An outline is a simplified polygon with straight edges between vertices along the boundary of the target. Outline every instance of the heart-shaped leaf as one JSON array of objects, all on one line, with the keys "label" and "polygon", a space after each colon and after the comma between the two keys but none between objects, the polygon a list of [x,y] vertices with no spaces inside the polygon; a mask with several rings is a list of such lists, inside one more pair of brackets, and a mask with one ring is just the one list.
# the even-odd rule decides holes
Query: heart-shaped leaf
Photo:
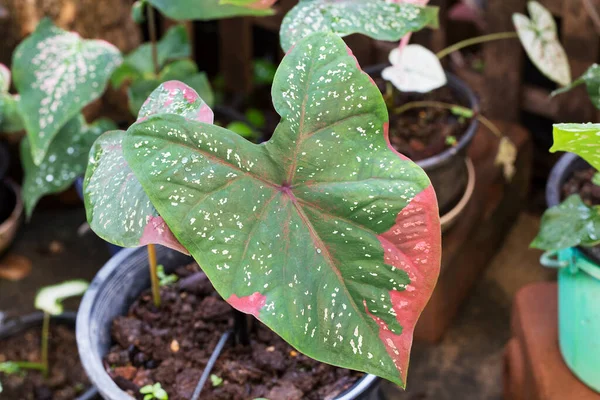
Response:
[{"label": "heart-shaped leaf", "polygon": [[600,66],[597,64],[593,64],[582,76],[569,85],[563,88],[557,90],[552,93],[552,97],[553,96],[569,91],[578,86],[582,84],[586,84],[586,89],[591,102],[593,103],[596,108],[600,109]]},{"label": "heart-shaped leaf", "polygon": [[41,163],[37,166],[32,160],[29,138],[25,137],[21,143],[21,158],[24,171],[23,190],[24,203],[27,217],[30,217],[39,199],[48,194],[59,193],[70,187],[76,178],[85,172],[87,164],[89,150],[96,139],[103,133],[116,127],[112,121],[104,119],[99,120],[90,125],[86,124],[83,116],[79,114],[65,125],[55,137]]},{"label": "heart-shaped leaf", "polygon": [[176,1],[170,0],[148,0],[148,2],[158,9],[163,14],[170,18],[177,20],[209,20],[234,17],[239,16],[263,16],[273,14],[273,11],[269,9],[247,7],[228,4],[220,4],[220,0],[180,0]]},{"label": "heart-shaped leaf", "polygon": [[52,141],[60,129],[80,112],[87,104],[100,97],[112,72],[122,61],[119,50],[110,43],[100,40],[84,40],[78,34],[64,31],[53,25],[49,19],[43,19],[32,34],[19,45],[13,57],[13,71],[15,85],[21,97],[19,105],[29,139],[34,163],[40,165]]},{"label": "heart-shaped leaf", "polygon": [[389,60],[392,65],[386,68],[382,71],[382,78],[389,81],[399,90],[405,92],[416,92],[425,93],[443,86],[447,83],[446,75],[438,58],[435,54],[421,45],[411,44],[402,49],[394,48],[390,53]]},{"label": "heart-shaped leaf", "polygon": [[302,38],[314,32],[333,32],[343,37],[354,33],[360,33],[378,40],[397,41],[410,32],[415,32],[427,26],[437,27],[438,21],[438,9],[434,7],[421,7],[411,4],[388,3],[384,0],[367,1],[363,0],[301,0],[285,17],[281,25],[280,34],[281,46],[286,52]]},{"label": "heart-shaped leaf", "polygon": [[176,236],[202,266],[219,293],[236,308],[259,318],[298,350],[320,361],[376,374],[404,386],[414,326],[433,289],[439,272],[441,239],[437,205],[430,181],[419,167],[392,149],[387,136],[387,110],[380,91],[360,68],[342,40],[334,34],[319,34],[306,37],[287,54],[277,72],[272,90],[274,106],[282,119],[271,140],[258,146],[221,127],[186,120],[176,115],[158,115],[131,126],[123,142],[124,155],[151,201]]},{"label": "heart-shaped leaf", "polygon": [[[111,84],[116,88],[120,87],[126,80],[135,80],[143,78],[150,79],[156,79],[152,57],[152,45],[149,43],[145,43],[126,56],[123,62],[112,75],[111,80]],[[162,69],[167,62],[187,58],[191,56],[191,47],[186,29],[183,25],[178,25],[169,29],[157,43],[157,52],[159,68]]]},{"label": "heart-shaped leaf", "polygon": [[549,152],[563,151],[575,153],[584,159],[596,169],[600,171],[600,124],[594,124],[589,123],[585,124],[554,124],[553,133],[554,143]]},{"label": "heart-shaped leaf", "polygon": [[591,207],[585,204],[579,195],[572,195],[559,205],[546,210],[541,221],[540,231],[530,246],[536,248],[544,250],[556,250],[579,246],[593,246],[600,243],[600,206]]},{"label": "heart-shaped leaf", "polygon": [[526,52],[531,60],[542,73],[553,81],[563,86],[568,85],[571,81],[571,77],[570,68],[567,56],[563,48],[558,39],[557,31],[555,22],[550,12],[539,3],[535,1],[529,1],[528,8],[531,19],[524,15],[517,13],[513,14],[513,22],[517,31],[520,40]]},{"label": "heart-shaped leaf", "polygon": [[[93,231],[103,239],[123,247],[136,247],[149,244],[161,244],[182,252],[188,253],[174,237],[148,198],[123,156],[122,147],[125,131],[113,131],[103,135],[95,142],[90,154],[90,161],[84,181],[84,196],[88,221]],[[139,119],[143,120],[156,113],[174,113],[184,117],[212,124],[214,117],[212,111],[194,90],[178,82],[165,82],[154,91],[140,110]]]}]

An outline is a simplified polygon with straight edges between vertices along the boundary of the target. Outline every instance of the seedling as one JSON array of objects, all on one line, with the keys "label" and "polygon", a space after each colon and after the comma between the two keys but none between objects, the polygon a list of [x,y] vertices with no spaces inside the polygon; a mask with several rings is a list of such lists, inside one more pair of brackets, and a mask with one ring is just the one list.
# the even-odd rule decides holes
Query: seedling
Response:
[{"label": "seedling", "polygon": [[168,400],[168,395],[166,391],[162,388],[161,384],[157,382],[153,385],[146,385],[140,389],[140,394],[144,394],[143,400]]},{"label": "seedling", "polygon": [[164,266],[162,265],[158,265],[157,268],[157,274],[159,281],[160,286],[167,286],[177,282],[179,277],[175,274],[166,274],[164,270]]},{"label": "seedling", "polygon": [[223,383],[223,379],[218,376],[214,374],[211,374],[210,377],[211,382],[213,387],[217,387],[221,385]]},{"label": "seedling", "polygon": [[[52,315],[59,315],[63,313],[64,309],[62,302],[68,298],[81,295],[86,291],[89,286],[87,282],[80,280],[72,280],[55,285],[42,288],[38,293],[35,299],[35,307],[44,312],[41,336],[41,362],[35,362],[11,361],[0,363],[0,372],[7,374],[21,373],[27,370],[40,370],[46,379],[48,376],[49,370],[48,353],[49,341],[50,319]],[[0,382],[0,392],[3,390]]]}]

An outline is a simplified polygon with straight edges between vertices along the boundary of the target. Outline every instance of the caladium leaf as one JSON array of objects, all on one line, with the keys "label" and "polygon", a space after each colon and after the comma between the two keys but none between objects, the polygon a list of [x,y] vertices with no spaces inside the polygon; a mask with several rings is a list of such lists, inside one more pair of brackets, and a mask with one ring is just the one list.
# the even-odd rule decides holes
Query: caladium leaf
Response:
[{"label": "caladium leaf", "polygon": [[[111,80],[113,87],[118,88],[128,79],[134,80],[143,78],[150,79],[156,79],[152,57],[152,45],[149,43],[145,43],[126,56],[123,62],[112,75]],[[183,25],[178,25],[169,29],[157,43],[157,52],[159,68],[162,69],[167,62],[187,58],[191,56],[191,47],[186,29]]]},{"label": "caladium leaf", "polygon": [[51,315],[59,315],[63,313],[64,309],[62,302],[66,299],[71,297],[80,296],[84,294],[89,286],[89,283],[83,280],[73,280],[50,286],[41,289],[36,296],[35,301],[35,307]]},{"label": "caladium leaf", "polygon": [[90,125],[86,124],[83,116],[79,114],[65,125],[55,137],[41,163],[37,166],[32,160],[29,138],[25,137],[21,142],[21,158],[24,171],[23,190],[24,203],[27,217],[30,217],[39,199],[48,194],[62,192],[72,185],[76,178],[85,172],[87,164],[89,150],[96,139],[107,130],[116,129],[115,123],[106,119],[101,119]]},{"label": "caladium leaf", "polygon": [[285,17],[282,23],[280,31],[280,39],[282,48],[287,51],[302,38],[314,32],[333,32],[343,37],[354,33],[360,33],[378,40],[397,41],[410,32],[415,32],[427,26],[437,27],[438,21],[438,9],[434,7],[421,7],[411,4],[388,3],[384,0],[367,1],[363,0],[301,0]]},{"label": "caladium leaf", "polygon": [[376,374],[404,386],[414,326],[436,283],[440,260],[440,224],[435,194],[424,171],[391,148],[387,135],[388,115],[381,93],[359,66],[342,39],[332,33],[311,35],[296,45],[285,57],[277,72],[272,90],[274,107],[282,118],[270,141],[258,146],[223,128],[186,120],[176,115],[156,115],[129,128],[123,144],[124,155],[152,203],[180,241],[204,269],[217,291],[234,307],[246,313],[253,314],[300,351],[320,361]]},{"label": "caladium leaf", "polygon": [[251,8],[258,9],[267,9],[273,6],[278,0],[220,0],[220,4],[224,5],[227,4],[238,6]]},{"label": "caladium leaf", "polygon": [[14,83],[21,97],[19,104],[21,114],[27,117],[24,122],[31,148],[34,163],[37,165],[41,163],[52,141],[60,129],[89,103],[100,97],[112,72],[122,61],[121,55],[118,49],[110,43],[99,40],[84,40],[78,34],[65,31],[53,25],[49,19],[43,19],[32,34],[19,45],[13,57],[13,65]]},{"label": "caladium leaf", "polygon": [[578,86],[582,84],[585,84],[589,98],[596,108],[600,109],[600,66],[597,64],[593,64],[582,76],[569,85],[563,88],[554,91],[551,96],[553,96],[569,91]]},{"label": "caladium leaf", "polygon": [[[123,247],[136,247],[149,244],[161,244],[182,252],[188,253],[175,238],[148,198],[123,156],[122,145],[125,135],[124,131],[113,131],[102,135],[95,143],[90,152],[90,161],[84,181],[84,197],[88,222],[96,234],[107,241]],[[212,124],[214,116],[210,109],[194,90],[178,82],[165,82],[154,91],[140,110],[139,119],[143,120],[154,114],[161,113],[174,113],[184,117]]]},{"label": "caladium leaf", "polygon": [[247,7],[229,4],[220,4],[221,0],[180,0],[176,1],[170,0],[148,0],[148,2],[158,9],[163,14],[170,18],[177,20],[209,20],[234,17],[239,16],[263,16],[273,14],[273,11],[269,9]]},{"label": "caladium leaf", "polygon": [[11,133],[21,131],[24,129],[24,123],[20,113],[18,104],[20,100],[20,95],[12,95],[8,93],[0,93],[0,133]]},{"label": "caladium leaf", "polygon": [[405,92],[416,92],[425,93],[443,86],[447,83],[446,75],[438,58],[433,52],[420,45],[412,44],[405,47],[401,50],[395,47],[390,53],[389,60],[392,65],[386,68],[382,71],[382,78],[389,81],[399,90]]},{"label": "caladium leaf", "polygon": [[592,246],[600,244],[600,206],[595,206],[591,207],[585,204],[579,195],[571,195],[559,205],[546,210],[541,221],[540,231],[530,246],[536,248],[544,250],[556,250],[579,246]]},{"label": "caladium leaf", "polygon": [[571,73],[567,55],[558,39],[556,24],[550,12],[539,3],[535,1],[528,1],[528,8],[531,19],[524,15],[517,13],[513,14],[513,22],[523,47],[531,60],[542,73],[553,81],[563,86],[568,85],[571,81]]},{"label": "caladium leaf", "polygon": [[600,124],[571,124],[554,124],[553,133],[554,143],[549,152],[563,151],[575,153],[584,159],[596,169],[600,171]]}]

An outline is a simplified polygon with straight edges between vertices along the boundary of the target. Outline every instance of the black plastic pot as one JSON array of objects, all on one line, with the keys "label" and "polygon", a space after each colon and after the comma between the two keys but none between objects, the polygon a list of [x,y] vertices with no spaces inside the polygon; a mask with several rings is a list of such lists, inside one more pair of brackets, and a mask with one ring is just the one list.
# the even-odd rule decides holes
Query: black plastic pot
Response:
[{"label": "black plastic pot", "polygon": [[[565,153],[554,166],[547,181],[546,190],[546,200],[548,207],[552,207],[558,205],[564,200],[562,194],[562,186],[571,176],[576,171],[591,168],[590,164],[575,154],[569,153]],[[598,265],[600,265],[600,247],[578,247],[586,256],[590,258]]]},{"label": "black plastic pot", "polygon": [[[21,317],[8,319],[7,321],[0,320],[0,340],[6,339],[12,336],[18,335],[32,328],[37,327],[42,328],[43,318],[43,312],[36,312]],[[66,312],[61,315],[51,317],[51,323],[64,325],[75,330],[76,320],[76,312]],[[93,386],[75,400],[90,400],[97,399],[98,391]]]},{"label": "black plastic pot", "polygon": [[[126,314],[130,306],[150,284],[147,255],[145,248],[125,249],[111,259],[98,273],[92,282],[80,305],[77,321],[77,342],[82,363],[90,379],[106,400],[131,400],[130,396],[121,390],[113,381],[104,368],[102,358],[108,351],[112,343],[110,334],[112,321],[118,316]],[[349,400],[353,399],[370,400],[382,399],[379,392],[379,378],[373,375],[366,375],[346,392],[339,396],[336,400]],[[178,267],[190,263],[193,259],[180,253],[161,246],[157,246],[157,262],[165,267],[166,272],[172,272]]]},{"label": "black plastic pot", "polygon": [[[434,156],[416,162],[428,175],[435,190],[441,215],[447,213],[459,202],[466,190],[468,179],[468,171],[464,160],[469,146],[477,131],[479,124],[478,120],[473,118],[465,132],[456,145]],[[452,91],[456,98],[464,105],[478,113],[480,109],[479,101],[471,89],[461,80],[447,71],[447,85]],[[364,71],[373,77],[380,77],[381,73],[390,64],[382,64],[365,68]]]}]

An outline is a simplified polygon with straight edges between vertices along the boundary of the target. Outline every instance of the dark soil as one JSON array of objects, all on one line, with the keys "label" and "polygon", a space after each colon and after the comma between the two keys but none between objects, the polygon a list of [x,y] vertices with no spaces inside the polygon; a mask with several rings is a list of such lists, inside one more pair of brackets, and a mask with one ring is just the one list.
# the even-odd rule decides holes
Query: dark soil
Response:
[{"label": "dark soil", "polygon": [[[418,108],[410,110],[398,115],[394,114],[392,110],[407,103],[417,101],[435,101],[459,105],[467,107],[469,106],[457,98],[449,87],[445,86],[425,94],[415,93],[402,93],[394,89],[392,103],[388,104],[390,115],[389,135],[391,143],[396,150],[415,161],[422,160],[438,154],[453,146],[448,138],[454,138],[456,143],[465,134],[471,119],[457,117],[449,110],[437,108]],[[385,94],[388,81],[376,77],[375,81],[381,92]]]},{"label": "dark soil", "polygon": [[[113,320],[112,335],[116,343],[104,359],[107,370],[119,386],[140,400],[139,388],[159,381],[171,400],[181,400],[190,398],[211,354],[222,334],[233,327],[232,308],[217,295],[205,274],[199,270],[197,264],[192,264],[175,271],[181,278],[177,284],[161,288],[162,306],[159,311],[153,306],[150,291],[145,291],[131,307],[128,315]],[[323,364],[300,354],[265,326],[254,319],[250,346],[237,345],[231,342],[224,349],[211,373],[223,380],[217,387],[209,380],[203,390],[201,398],[211,400],[249,400],[262,397],[271,400],[314,400],[331,399],[348,388],[360,378],[360,373]]]},{"label": "dark soil", "polygon": [[[6,375],[0,372],[0,380],[3,386],[3,391],[0,395],[0,399],[15,400],[71,400],[82,394],[90,385],[79,359],[74,330],[61,325],[51,326],[51,333],[49,345],[49,353],[50,373],[48,378],[44,379],[41,373],[37,371],[27,371],[21,374]],[[41,327],[28,330],[28,331],[0,342],[0,362],[11,361],[21,361],[40,362],[40,341]]]},{"label": "dark soil", "polygon": [[573,194],[579,194],[584,202],[589,206],[596,205],[600,205],[600,187],[592,183],[592,179],[597,171],[593,168],[589,168],[583,170],[575,171],[571,177],[562,185],[562,192],[563,198],[566,198]]}]

